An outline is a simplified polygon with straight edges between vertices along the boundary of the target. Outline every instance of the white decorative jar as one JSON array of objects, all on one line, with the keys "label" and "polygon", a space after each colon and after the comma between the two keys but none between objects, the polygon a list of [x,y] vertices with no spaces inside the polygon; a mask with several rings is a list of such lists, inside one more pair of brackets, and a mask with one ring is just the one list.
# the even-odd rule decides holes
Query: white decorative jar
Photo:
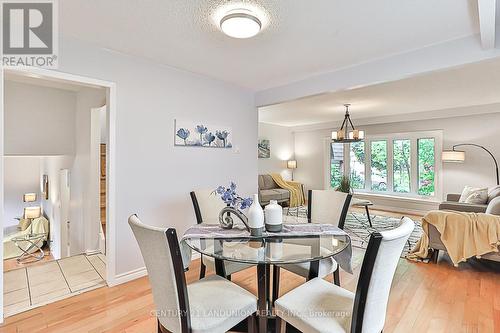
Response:
[{"label": "white decorative jar", "polygon": [[265,208],[265,226],[267,231],[272,232],[280,232],[282,229],[282,221],[283,217],[282,208],[277,202],[276,200],[270,200],[270,202]]},{"label": "white decorative jar", "polygon": [[264,212],[259,202],[258,198],[258,194],[254,194],[253,198],[253,202],[249,209],[247,214],[248,220],[248,226],[250,230],[250,234],[253,236],[261,236],[264,229]]}]

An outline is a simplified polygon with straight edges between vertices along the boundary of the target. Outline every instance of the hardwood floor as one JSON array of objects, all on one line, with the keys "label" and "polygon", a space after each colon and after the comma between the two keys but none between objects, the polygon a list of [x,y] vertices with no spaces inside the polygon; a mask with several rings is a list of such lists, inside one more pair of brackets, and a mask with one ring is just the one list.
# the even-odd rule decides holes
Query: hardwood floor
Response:
[{"label": "hardwood floor", "polygon": [[20,263],[18,261],[17,263],[17,258],[13,258],[4,260],[3,265],[3,271],[5,272],[16,269],[20,268],[24,268],[30,266],[36,265],[50,261],[54,260],[53,256],[48,248],[43,248],[45,256],[41,260],[37,260],[33,258],[29,258]]},{"label": "hardwood floor", "polygon": [[[401,259],[395,277],[388,306],[385,332],[500,332],[500,264],[473,259],[457,268],[453,267],[447,255],[441,255],[438,264],[417,263]],[[112,288],[103,288],[64,300],[5,319],[5,324],[0,327],[0,332],[138,332],[143,333],[156,332],[156,319],[151,315],[154,305],[148,281],[146,277]],[[354,249],[353,258],[354,276],[341,271],[341,285],[354,292],[364,252],[362,249]],[[256,292],[255,268],[233,274],[233,281],[251,292]],[[282,270],[281,281],[281,295],[304,282],[302,278]],[[199,261],[194,261],[186,275],[188,283],[198,279],[199,269]]]}]

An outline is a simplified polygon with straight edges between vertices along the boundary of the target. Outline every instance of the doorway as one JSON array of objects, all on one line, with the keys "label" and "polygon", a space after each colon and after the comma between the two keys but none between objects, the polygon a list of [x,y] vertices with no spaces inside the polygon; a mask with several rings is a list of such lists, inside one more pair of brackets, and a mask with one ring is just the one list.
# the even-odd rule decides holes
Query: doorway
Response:
[{"label": "doorway", "polygon": [[[108,190],[113,188],[114,132],[114,84],[57,72],[34,69],[5,69],[5,81],[13,81],[18,85],[41,85],[44,89],[67,90],[74,94],[80,94],[77,106],[81,108],[89,101],[87,111],[89,118],[96,107],[101,109],[106,126],[100,130],[106,135],[106,140],[97,144],[96,192],[93,198],[88,183],[92,176],[88,159],[83,158],[80,152],[82,139],[76,138],[75,151],[52,152],[48,150],[39,152],[23,151],[17,154],[8,148],[13,141],[6,140],[4,159],[23,157],[39,160],[39,174],[38,185],[32,186],[31,192],[38,195],[37,201],[28,204],[40,206],[40,219],[49,220],[45,238],[40,242],[44,252],[43,261],[33,257],[31,262],[20,260],[21,266],[4,277],[3,291],[4,299],[4,314],[9,315],[78,293],[103,286],[114,277],[114,254],[111,237],[104,237],[114,234],[109,230],[114,227],[113,220],[113,191]],[[82,113],[76,110],[74,133],[78,136],[79,127],[82,123]],[[87,213],[93,202],[97,203],[95,208],[97,219]],[[13,294],[24,294],[29,296],[19,300],[12,300]],[[100,103],[94,103],[93,95],[102,95],[103,99]],[[97,232],[93,233],[88,221],[95,222]],[[42,132],[46,136],[51,136],[54,132],[49,128]],[[37,290],[37,284],[29,281],[33,277],[41,282]],[[82,280],[82,276],[94,276],[86,282]],[[93,144],[90,137],[86,143],[87,147]],[[6,94],[4,98],[6,102],[11,97]],[[25,285],[14,285],[21,280]],[[2,215],[2,228],[6,221]],[[57,129],[65,132],[65,127]],[[75,212],[79,204],[81,209]],[[37,271],[43,272],[44,278]],[[40,130],[34,127],[33,132]]]}]

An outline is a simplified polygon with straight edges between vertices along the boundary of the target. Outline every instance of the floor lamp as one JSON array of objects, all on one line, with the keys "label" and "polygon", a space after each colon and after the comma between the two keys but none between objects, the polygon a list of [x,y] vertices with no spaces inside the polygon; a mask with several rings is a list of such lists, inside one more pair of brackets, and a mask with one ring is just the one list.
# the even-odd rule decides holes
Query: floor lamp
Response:
[{"label": "floor lamp", "polygon": [[442,152],[442,158],[443,162],[465,162],[465,151],[456,150],[457,147],[466,146],[471,146],[483,149],[485,151],[490,155],[493,160],[495,166],[496,176],[496,184],[500,186],[499,171],[498,163],[493,154],[487,149],[483,146],[475,144],[467,143],[462,144],[453,145],[452,150],[446,150]]}]

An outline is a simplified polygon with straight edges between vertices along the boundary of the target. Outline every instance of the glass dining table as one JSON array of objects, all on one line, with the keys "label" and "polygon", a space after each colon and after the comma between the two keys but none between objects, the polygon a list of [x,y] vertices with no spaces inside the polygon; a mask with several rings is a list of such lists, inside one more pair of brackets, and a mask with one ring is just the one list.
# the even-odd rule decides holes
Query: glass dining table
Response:
[{"label": "glass dining table", "polygon": [[[246,264],[257,265],[258,304],[258,310],[259,332],[268,332],[274,328],[269,319],[273,319],[272,312],[272,306],[270,298],[270,269],[271,265],[302,263],[309,262],[310,266],[308,280],[318,276],[320,260],[332,257],[342,257],[343,252],[348,252],[348,265],[350,270],[351,249],[350,238],[343,230],[336,228],[334,232],[318,234],[276,233],[265,234],[261,237],[243,237],[212,235],[186,235],[183,239],[190,248],[197,252],[215,259],[216,275],[225,276],[224,267],[224,261],[228,261]],[[315,223],[306,219],[306,222]],[[344,255],[344,262],[347,260]]]}]

